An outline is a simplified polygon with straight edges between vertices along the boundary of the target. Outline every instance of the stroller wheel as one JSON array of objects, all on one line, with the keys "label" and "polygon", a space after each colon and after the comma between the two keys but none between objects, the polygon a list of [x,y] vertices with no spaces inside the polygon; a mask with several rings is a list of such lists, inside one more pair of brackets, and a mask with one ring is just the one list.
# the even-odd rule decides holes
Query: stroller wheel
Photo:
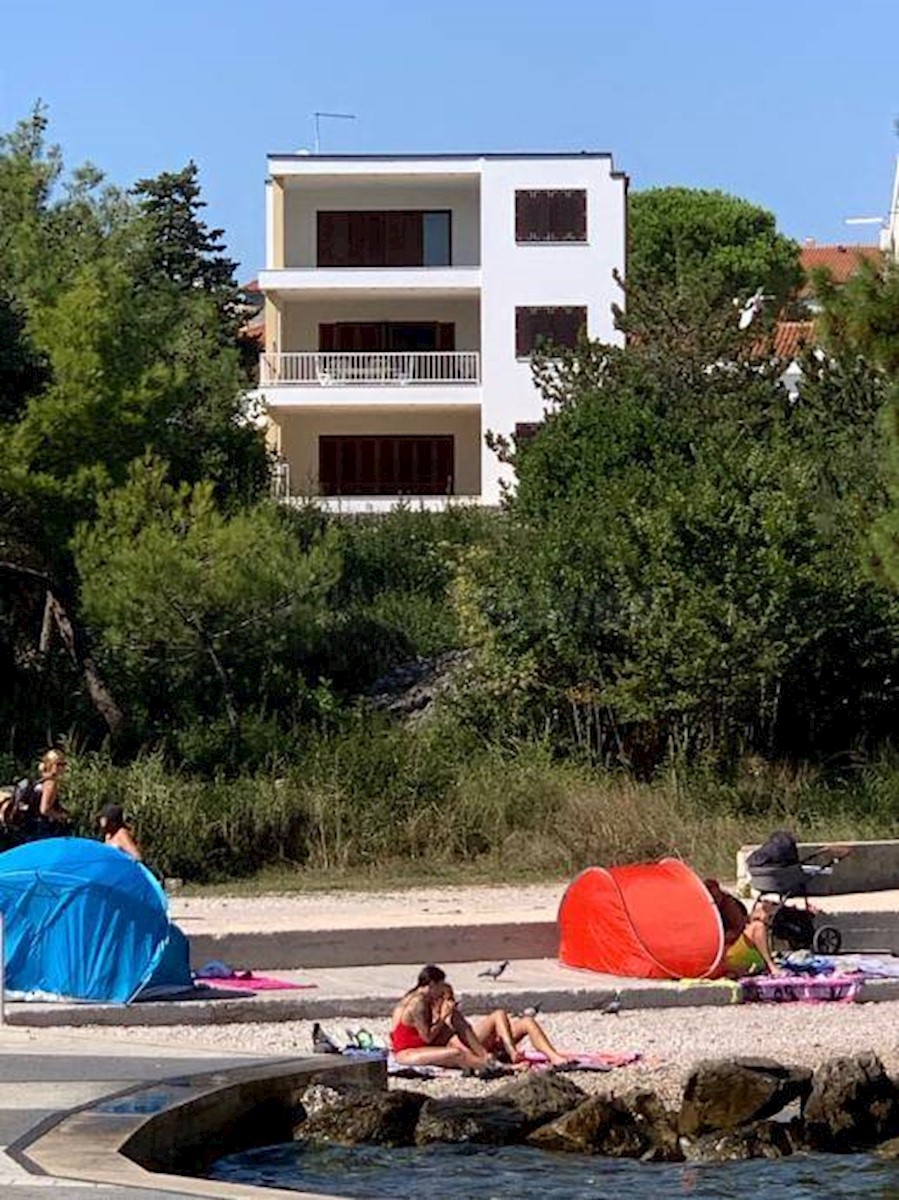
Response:
[{"label": "stroller wheel", "polygon": [[835,927],[825,925],[816,930],[813,938],[812,947],[816,953],[829,955],[838,953],[842,945],[842,937],[840,931]]}]

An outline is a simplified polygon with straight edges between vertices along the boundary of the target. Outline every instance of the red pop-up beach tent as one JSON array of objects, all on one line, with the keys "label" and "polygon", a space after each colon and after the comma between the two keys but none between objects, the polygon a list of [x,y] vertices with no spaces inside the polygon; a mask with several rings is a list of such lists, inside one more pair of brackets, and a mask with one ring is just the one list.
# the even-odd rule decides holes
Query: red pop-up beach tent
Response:
[{"label": "red pop-up beach tent", "polygon": [[606,868],[590,867],[577,876],[565,891],[559,910],[560,945],[559,958],[567,965],[622,976],[656,979],[711,977],[716,973],[724,953],[724,931],[718,908],[700,878],[680,860],[668,858],[658,862]]}]

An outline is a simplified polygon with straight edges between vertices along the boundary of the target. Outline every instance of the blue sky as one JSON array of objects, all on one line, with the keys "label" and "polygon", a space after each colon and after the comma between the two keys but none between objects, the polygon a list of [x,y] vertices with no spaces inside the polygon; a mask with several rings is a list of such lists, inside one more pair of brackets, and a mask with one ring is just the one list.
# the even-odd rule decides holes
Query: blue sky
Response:
[{"label": "blue sky", "polygon": [[892,127],[898,112],[895,0],[537,0],[457,0],[453,3],[356,0],[251,0],[43,0],[6,6],[0,52],[0,127],[7,129],[41,97],[49,106],[53,134],[71,166],[89,158],[119,185],[197,160],[212,222],[225,227],[230,251],[248,277],[262,263],[265,154],[312,147],[314,110],[353,111],[356,121],[322,123],[322,150],[345,152],[610,149],[636,188],[674,184],[722,188],[772,208],[786,234],[823,241],[875,241],[876,229],[846,227],[843,217],[886,213],[899,144]]}]

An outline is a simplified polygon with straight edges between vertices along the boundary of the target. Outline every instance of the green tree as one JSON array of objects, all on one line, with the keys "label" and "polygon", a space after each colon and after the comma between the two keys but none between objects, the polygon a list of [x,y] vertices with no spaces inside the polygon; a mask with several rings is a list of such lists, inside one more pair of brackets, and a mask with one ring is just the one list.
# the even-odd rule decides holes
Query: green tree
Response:
[{"label": "green tree", "polygon": [[831,353],[842,357],[854,355],[861,356],[894,378],[899,379],[899,263],[885,260],[882,264],[861,258],[855,274],[843,285],[836,285],[826,270],[816,272],[813,281],[816,295],[823,307],[817,323],[825,345]]},{"label": "green tree", "polygon": [[723,302],[748,296],[760,288],[783,302],[801,282],[798,245],[777,232],[774,215],[748,201],[718,191],[673,187],[652,189],[632,194],[628,203],[628,290],[653,291],[663,287],[688,291],[702,285]]},{"label": "green tree", "polygon": [[74,540],[83,609],[116,678],[123,679],[139,710],[131,714],[144,734],[160,735],[168,725],[224,717],[233,736],[246,712],[280,712],[288,721],[296,716],[305,686],[299,666],[324,617],[325,598],[340,572],[339,556],[330,535],[316,538],[302,554],[281,512],[269,503],[225,516],[217,507],[211,482],[174,485],[166,481],[164,465],[151,458],[131,466],[125,485],[100,497],[96,522],[80,527]]},{"label": "green tree", "polygon": [[538,436],[517,450],[518,492],[509,502],[505,540],[492,553],[471,555],[456,588],[461,618],[479,652],[487,685],[534,728],[563,730],[591,752],[649,770],[667,754],[710,752],[727,760],[745,747],[798,754],[883,731],[896,715],[897,606],[874,586],[863,567],[866,530],[884,502],[873,426],[884,392],[871,372],[851,376],[824,364],[797,403],[791,403],[779,380],[780,365],[753,354],[754,331],[735,344],[733,309],[728,303],[719,314],[720,341],[701,310],[697,329],[673,326],[667,343],[637,326],[625,351],[590,343],[537,369],[551,412]]}]

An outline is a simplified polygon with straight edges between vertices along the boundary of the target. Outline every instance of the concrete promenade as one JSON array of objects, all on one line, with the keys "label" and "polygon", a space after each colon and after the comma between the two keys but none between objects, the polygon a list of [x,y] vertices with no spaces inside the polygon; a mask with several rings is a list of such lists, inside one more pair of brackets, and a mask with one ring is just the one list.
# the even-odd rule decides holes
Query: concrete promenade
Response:
[{"label": "concrete promenade", "polygon": [[[113,1043],[83,1033],[21,1030],[0,1027],[0,1195],[15,1200],[119,1200],[194,1200],[202,1190],[180,1192],[92,1184],[53,1178],[35,1171],[28,1157],[27,1142],[67,1112],[140,1084],[182,1075],[260,1062],[260,1055],[224,1055],[202,1050],[185,1053],[184,1048]],[[218,1190],[211,1183],[204,1195],[215,1196]]]}]

